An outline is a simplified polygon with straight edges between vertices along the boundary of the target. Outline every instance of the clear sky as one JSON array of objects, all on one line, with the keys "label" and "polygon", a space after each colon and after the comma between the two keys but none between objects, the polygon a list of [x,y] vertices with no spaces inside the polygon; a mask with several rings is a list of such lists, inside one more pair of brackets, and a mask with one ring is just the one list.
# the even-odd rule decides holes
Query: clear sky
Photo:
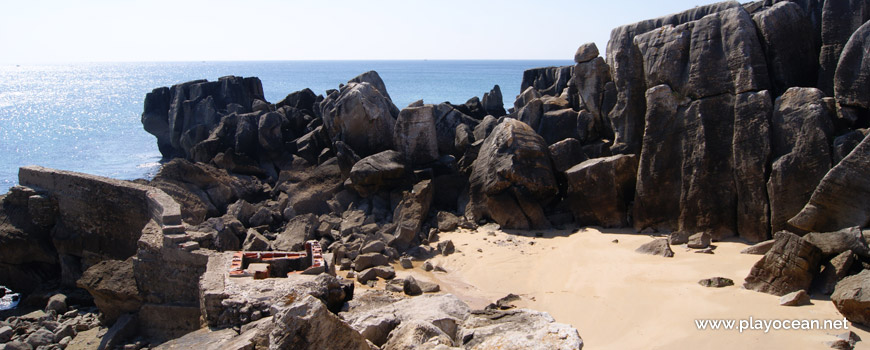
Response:
[{"label": "clear sky", "polygon": [[611,29],[616,26],[680,11],[716,1],[704,0],[617,0],[483,1],[461,0],[422,1],[414,0],[341,0],[319,1],[239,0],[5,0],[0,11],[0,62],[18,64],[50,62],[136,61],[266,60],[375,59],[571,59],[577,47],[584,42],[595,41],[603,56]]}]

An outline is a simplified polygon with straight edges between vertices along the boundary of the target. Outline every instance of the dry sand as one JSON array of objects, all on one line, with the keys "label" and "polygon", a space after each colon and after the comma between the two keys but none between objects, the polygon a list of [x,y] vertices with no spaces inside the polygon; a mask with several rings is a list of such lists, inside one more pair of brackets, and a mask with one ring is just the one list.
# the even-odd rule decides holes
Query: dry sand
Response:
[{"label": "dry sand", "polygon": [[[432,259],[433,264],[443,266],[449,273],[427,273],[420,269],[404,270],[397,266],[399,278],[411,273],[418,278],[438,282],[444,291],[455,294],[477,309],[511,292],[523,297],[516,305],[549,312],[558,322],[571,324],[578,329],[587,349],[757,349],[824,349],[826,343],[845,330],[772,330],[767,333],[756,330],[697,330],[695,319],[798,319],[843,320],[829,300],[813,298],[812,305],[796,307],[779,306],[779,297],[742,289],[742,281],[760,256],[738,253],[748,245],[738,242],[715,242],[715,254],[699,254],[680,246],[673,246],[675,257],[667,258],[636,253],[635,249],[653,238],[625,230],[598,230],[590,228],[557,231],[502,232],[490,225],[474,231],[463,230],[441,234],[441,240],[450,239],[456,244],[457,253]],[[698,280],[719,276],[734,279],[735,287],[707,288],[698,284]],[[870,334],[849,324],[849,328],[864,339],[856,348],[870,348]],[[534,237],[537,232],[543,233],[543,237]]]}]

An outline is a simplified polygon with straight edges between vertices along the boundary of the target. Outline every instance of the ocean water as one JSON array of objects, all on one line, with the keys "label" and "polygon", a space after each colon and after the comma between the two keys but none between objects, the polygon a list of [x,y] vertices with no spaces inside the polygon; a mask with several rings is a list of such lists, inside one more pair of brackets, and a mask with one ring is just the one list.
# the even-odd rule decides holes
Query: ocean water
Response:
[{"label": "ocean water", "polygon": [[400,109],[419,98],[428,103],[452,102],[461,103],[474,96],[481,97],[496,84],[500,85],[506,107],[510,107],[520,88],[523,71],[530,68],[573,64],[568,60],[530,61],[509,61],[286,61],[262,62],[95,63],[40,65],[0,65],[0,193],[4,193],[17,182],[18,167],[29,165],[38,165],[123,179],[149,178],[157,171],[161,157],[154,137],[143,130],[140,121],[145,94],[154,88],[197,79],[215,80],[225,75],[256,76],[261,79],[266,99],[273,104],[291,92],[306,88],[320,94],[368,70],[376,70],[381,75],[394,102]]}]

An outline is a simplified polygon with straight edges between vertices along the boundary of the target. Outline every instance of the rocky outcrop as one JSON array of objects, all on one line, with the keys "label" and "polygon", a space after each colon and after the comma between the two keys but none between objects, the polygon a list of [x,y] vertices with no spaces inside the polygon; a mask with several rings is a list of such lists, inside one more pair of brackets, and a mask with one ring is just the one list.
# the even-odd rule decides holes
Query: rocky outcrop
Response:
[{"label": "rocky outcrop", "polygon": [[195,225],[210,217],[217,217],[226,212],[228,206],[240,198],[252,201],[264,195],[264,188],[261,182],[254,177],[231,174],[225,170],[201,163],[193,163],[183,159],[175,159],[163,165],[149,185],[160,189],[167,193],[176,201],[181,204],[183,221]]},{"label": "rocky outcrop", "polygon": [[855,225],[864,227],[870,224],[870,179],[862,175],[870,166],[870,138],[865,138],[859,145],[823,177],[806,204],[801,211],[788,221],[790,225],[806,231],[828,231]]},{"label": "rocky outcrop", "polygon": [[607,116],[614,104],[607,99],[612,99],[616,96],[608,96],[608,91],[606,87],[611,81],[610,68],[602,57],[598,56],[599,52],[595,43],[588,43],[580,46],[575,54],[575,63],[571,84],[577,91],[578,99],[577,107],[582,107],[591,113],[594,118],[594,123],[597,130],[603,137],[611,137],[612,133],[611,126]]},{"label": "rocky outcrop", "polygon": [[394,223],[396,222],[395,239],[391,244],[400,249],[404,250],[409,248],[410,244],[420,237],[423,223],[427,218],[433,198],[433,188],[430,180],[423,180],[412,187],[411,191],[407,191],[402,194],[402,199],[396,207],[393,215]]},{"label": "rocky outcrop", "polygon": [[476,159],[472,165],[472,171],[470,177],[470,192],[471,200],[466,209],[466,215],[476,221],[484,217],[493,219],[504,228],[524,229],[550,226],[543,212],[543,206],[548,204],[558,191],[550,160],[546,143],[526,123],[513,119],[507,119],[494,129],[484,142]]},{"label": "rocky outcrop", "polygon": [[728,9],[739,8],[740,4],[735,1],[727,1],[698,7],[680,13],[614,28],[611,32],[610,40],[607,46],[607,64],[611,69],[611,73],[617,95],[615,104],[609,115],[615,138],[612,148],[613,153],[639,153],[641,146],[641,142],[644,132],[644,114],[646,107],[645,90],[654,85],[644,84],[644,63],[640,51],[634,41],[635,36],[642,34],[667,25],[676,26],[701,19],[702,17]]},{"label": "rocky outcrop", "polygon": [[407,164],[424,164],[432,162],[438,159],[439,155],[439,150],[437,138],[435,119],[435,108],[431,105],[425,105],[421,107],[411,107],[403,109],[399,114],[395,124],[393,136],[393,143],[397,151],[402,154]]},{"label": "rocky outcrop", "polygon": [[520,91],[525,91],[530,87],[534,88],[540,95],[559,96],[567,88],[572,77],[573,66],[563,66],[561,67],[550,67],[529,69],[524,71]]},{"label": "rocky outcrop", "polygon": [[198,80],[172,86],[159,88],[146,95],[142,120],[145,130],[157,137],[159,148],[165,159],[181,156],[190,156],[192,147],[209,137],[209,132],[217,126],[222,116],[236,112],[242,113],[251,112],[254,100],[264,100],[261,80],[254,77],[248,78],[229,76],[214,82]]},{"label": "rocky outcrop", "polygon": [[332,93],[320,104],[323,123],[332,141],[343,141],[361,157],[364,157],[393,148],[393,131],[398,115],[398,110],[385,93],[379,87],[366,82],[356,83],[351,81],[340,90]]},{"label": "rocky outcrop", "polygon": [[818,87],[828,96],[834,96],[834,78],[843,50],[853,33],[870,18],[870,3],[865,0],[855,0],[853,1],[824,1],[821,13],[821,46],[819,59],[820,65]]},{"label": "rocky outcrop", "polygon": [[124,261],[108,260],[99,263],[87,269],[77,283],[79,287],[87,290],[94,298],[95,303],[102,313],[102,321],[107,324],[113,324],[123,313],[134,313],[138,311],[143,301],[137,289],[132,260],[128,259]]},{"label": "rocky outcrop", "polygon": [[786,231],[781,231],[774,235],[775,245],[752,268],[744,283],[744,288],[780,296],[799,290],[805,290],[809,288],[814,277],[819,271],[822,256],[822,252],[810,242],[796,235]]},{"label": "rocky outcrop", "polygon": [[350,179],[355,190],[365,198],[379,191],[386,190],[390,190],[400,185],[406,181],[407,173],[402,154],[396,151],[388,150],[363,158],[353,166],[350,172]]},{"label": "rocky outcrop", "polygon": [[832,129],[831,121],[833,113],[830,106],[823,99],[824,95],[821,91],[813,88],[792,88],[776,100],[771,127],[771,147],[772,163],[770,177],[767,184],[767,190],[770,200],[772,233],[785,228],[787,221],[800,212],[811,196],[814,190],[831,167],[831,156],[830,149]]},{"label": "rocky outcrop", "polygon": [[[745,238],[755,241],[763,240],[767,235],[767,229],[751,222],[766,217],[766,199],[762,192],[767,158],[766,127],[770,104],[765,102],[766,92],[750,92],[737,95],[726,94],[694,101],[678,100],[676,92],[667,85],[658,85],[647,92],[647,118],[642,151],[639,160],[636,192],[633,211],[635,229],[651,228],[664,231],[675,231],[691,234],[701,231],[710,233],[715,239],[736,234],[739,216],[744,226],[740,232]],[[736,215],[721,215],[724,211]],[[732,171],[742,175],[736,178]]]},{"label": "rocky outcrop", "polygon": [[[697,11],[716,11],[700,19],[675,25],[665,24],[658,30],[633,35],[633,46],[642,72],[627,71],[626,62],[613,62],[625,66],[614,69],[613,73],[636,77],[628,84],[648,86],[645,103],[628,102],[631,91],[625,90],[624,104],[613,110],[615,118],[626,111],[646,110],[645,122],[619,122],[618,126],[645,125],[641,148],[620,139],[629,137],[618,129],[615,148],[635,152],[640,148],[638,187],[634,210],[635,227],[692,234],[701,231],[709,232],[715,238],[739,234],[753,241],[762,240],[767,236],[767,229],[746,225],[738,232],[736,217],[748,214],[722,216],[714,213],[750,212],[764,219],[766,202],[763,194],[758,195],[759,185],[765,181],[767,125],[770,105],[764,101],[769,84],[764,55],[749,14],[742,8],[721,9],[714,5]],[[657,23],[644,22],[636,26],[652,26]],[[692,13],[682,13],[687,18],[692,18]],[[740,219],[745,224],[751,224],[750,220]],[[712,202],[707,196],[719,198]],[[741,172],[741,176],[734,176],[733,172]],[[718,5],[729,7],[730,2]]]},{"label": "rocky outcrop", "polygon": [[[814,39],[818,30],[812,22],[811,13],[807,13],[795,2],[782,1],[775,4],[768,9],[753,14],[752,18],[755,23],[767,61],[773,95],[779,97],[788,87],[812,87],[816,85],[819,65],[819,43]],[[794,38],[804,38],[801,40],[794,40]]]},{"label": "rocky outcrop", "polygon": [[843,279],[837,283],[834,292],[831,296],[831,299],[838,311],[847,319],[852,322],[864,325],[870,325],[870,313],[867,312],[870,307],[870,292],[870,270],[865,270],[860,273]]},{"label": "rocky outcrop", "polygon": [[[843,49],[834,77],[834,95],[840,108],[839,116],[843,123],[853,126],[866,127],[870,121],[870,88],[866,87],[870,79],[870,63],[865,61],[865,52],[870,45],[870,25],[865,23],[853,33]],[[870,16],[870,3],[862,1],[855,3],[863,3],[864,16]],[[848,15],[852,18],[857,17],[860,13]]]}]

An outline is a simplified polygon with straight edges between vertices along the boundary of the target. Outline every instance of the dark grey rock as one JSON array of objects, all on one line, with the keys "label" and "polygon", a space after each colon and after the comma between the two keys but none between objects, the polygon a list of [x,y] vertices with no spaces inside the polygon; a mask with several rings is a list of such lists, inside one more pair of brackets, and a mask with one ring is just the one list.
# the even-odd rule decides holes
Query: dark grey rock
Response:
[{"label": "dark grey rock", "polygon": [[794,217],[789,219],[788,223],[803,230],[814,231],[834,230],[851,226],[867,226],[870,222],[870,179],[863,175],[870,166],[870,138],[865,137],[863,141],[846,157],[823,177],[806,204]]},{"label": "dark grey rock", "polygon": [[633,199],[637,169],[637,157],[633,155],[617,155],[609,157],[590,159],[576,165],[565,171],[568,187],[565,200],[569,205],[576,222],[585,225],[598,225],[606,227],[624,227],[629,225],[628,210],[628,203]]},{"label": "dark grey rock", "polygon": [[644,254],[655,255],[665,257],[673,257],[674,253],[671,249],[667,239],[661,238],[659,239],[654,239],[654,240],[644,244],[635,250],[636,252]]},{"label": "dark grey rock", "polygon": [[800,212],[811,196],[816,187],[831,167],[831,156],[830,149],[832,129],[832,112],[822,99],[824,95],[820,90],[812,88],[790,88],[776,100],[771,127],[771,146],[773,162],[767,188],[770,201],[771,231],[775,232],[785,228],[787,221]]},{"label": "dark grey rock", "polygon": [[472,165],[470,180],[470,202],[466,208],[465,216],[475,221],[488,217],[499,223],[502,228],[513,228],[522,229],[550,226],[544,216],[542,206],[552,200],[558,191],[549,156],[547,146],[542,138],[523,122],[508,118],[496,127],[491,135],[484,141],[477,158]]},{"label": "dark grey rock", "polygon": [[810,243],[796,235],[786,231],[782,231],[775,234],[775,244],[752,268],[744,283],[744,288],[780,296],[799,290],[809,288],[814,277],[819,271],[822,254],[820,250]]}]

